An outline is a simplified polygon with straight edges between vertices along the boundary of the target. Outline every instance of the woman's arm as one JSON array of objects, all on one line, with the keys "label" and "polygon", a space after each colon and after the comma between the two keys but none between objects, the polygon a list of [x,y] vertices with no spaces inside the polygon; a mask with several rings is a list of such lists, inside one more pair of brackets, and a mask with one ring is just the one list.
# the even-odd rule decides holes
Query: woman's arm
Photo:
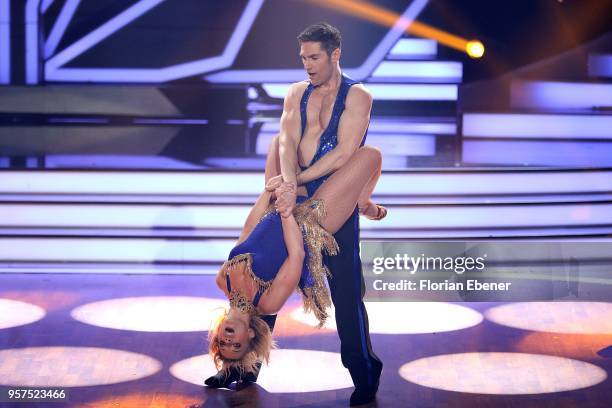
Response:
[{"label": "woman's arm", "polygon": [[226,263],[225,262],[219,271],[216,277],[216,283],[220,290],[221,289],[229,298],[229,292],[227,288],[226,279],[224,269],[226,267]]},{"label": "woman's arm", "polygon": [[236,244],[237,245],[244,241],[249,235],[253,229],[257,224],[269,206],[272,193],[266,190],[264,190],[260,195],[255,203],[251,209],[246,219],[242,230],[238,240]]},{"label": "woman's arm", "polygon": [[301,230],[293,215],[290,214],[286,217],[281,217],[283,232],[283,236],[288,254],[287,258],[282,265],[268,290],[263,295],[257,308],[261,314],[273,314],[277,313],[298,285],[302,270],[305,254],[303,240]]},{"label": "woman's arm", "polygon": [[[236,244],[237,245],[244,241],[248,237],[250,233],[257,224],[269,206],[272,195],[272,192],[264,190],[260,195],[251,209],[244,223],[243,228]],[[224,263],[216,277],[216,284],[225,294],[229,296],[229,294],[226,283],[225,272],[226,263]]]}]

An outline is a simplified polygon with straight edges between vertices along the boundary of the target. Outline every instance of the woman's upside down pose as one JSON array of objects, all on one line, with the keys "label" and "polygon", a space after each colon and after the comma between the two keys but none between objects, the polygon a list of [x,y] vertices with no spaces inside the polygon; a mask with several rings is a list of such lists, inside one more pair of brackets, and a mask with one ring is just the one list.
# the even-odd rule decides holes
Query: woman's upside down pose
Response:
[{"label": "woman's upside down pose", "polygon": [[218,369],[229,370],[232,366],[243,372],[255,372],[257,360],[267,361],[273,344],[271,332],[259,315],[276,314],[296,288],[302,294],[305,309],[313,311],[322,326],[327,316],[326,309],[331,305],[329,293],[325,281],[329,272],[323,262],[323,250],[332,256],[337,252],[337,245],[332,235],[342,226],[358,205],[363,215],[373,219],[380,219],[386,215],[386,209],[373,203],[370,198],[381,171],[381,153],[373,147],[365,146],[358,149],[345,164],[329,177],[310,199],[298,194],[296,207],[290,204],[299,191],[294,184],[282,182],[280,176],[269,177],[266,187],[249,213],[238,241],[217,276],[217,284],[229,298],[230,307],[209,332],[209,350]]}]

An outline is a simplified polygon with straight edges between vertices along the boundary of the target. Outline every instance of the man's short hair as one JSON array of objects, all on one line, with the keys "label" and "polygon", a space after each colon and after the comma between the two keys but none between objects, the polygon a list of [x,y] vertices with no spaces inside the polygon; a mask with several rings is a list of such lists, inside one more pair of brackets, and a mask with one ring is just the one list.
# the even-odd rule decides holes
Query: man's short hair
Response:
[{"label": "man's short hair", "polygon": [[321,22],[309,26],[300,33],[297,38],[300,45],[304,42],[321,42],[321,48],[325,50],[329,57],[336,48],[341,48],[341,35],[339,30],[333,26],[325,22]]}]

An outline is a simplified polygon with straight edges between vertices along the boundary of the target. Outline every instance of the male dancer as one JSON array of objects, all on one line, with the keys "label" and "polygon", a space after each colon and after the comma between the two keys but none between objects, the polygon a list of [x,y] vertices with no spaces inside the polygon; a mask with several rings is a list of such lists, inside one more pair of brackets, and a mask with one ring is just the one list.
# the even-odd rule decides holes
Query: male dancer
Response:
[{"label": "male dancer", "polygon": [[[373,99],[364,86],[342,74],[339,64],[341,49],[341,36],[336,28],[326,23],[317,23],[306,28],[298,37],[302,62],[310,80],[292,84],[284,101],[280,136],[273,141],[269,156],[275,156],[275,149],[279,150],[280,161],[275,164],[279,169],[266,168],[266,179],[269,186],[281,180],[305,186],[309,197],[336,170],[341,167],[365,140]],[[353,214],[334,236],[340,247],[339,255],[325,258],[332,275],[329,283],[341,345],[342,364],[348,369],[355,385],[350,401],[351,405],[364,404],[374,399],[378,388],[382,364],[371,348],[367,315],[363,302],[364,286],[359,253],[359,229],[358,211],[356,207]],[[205,381],[208,386],[223,387],[241,378],[237,372],[226,377],[221,372]],[[385,214],[385,209],[372,204],[359,210],[371,219],[381,219]],[[273,328],[276,316],[268,316],[267,323]],[[247,382],[257,381],[254,374],[241,379]],[[334,203],[326,203],[328,212],[333,210]]]}]

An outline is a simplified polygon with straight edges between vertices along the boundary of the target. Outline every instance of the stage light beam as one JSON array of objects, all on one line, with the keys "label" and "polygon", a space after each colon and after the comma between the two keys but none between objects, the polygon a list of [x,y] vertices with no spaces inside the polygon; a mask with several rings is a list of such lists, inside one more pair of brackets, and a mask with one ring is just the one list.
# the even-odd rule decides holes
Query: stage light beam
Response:
[{"label": "stage light beam", "polygon": [[[392,27],[398,19],[402,18],[399,14],[368,2],[359,0],[307,0],[312,3],[356,16],[383,26]],[[411,21],[405,32],[418,36],[435,40],[441,44],[460,51],[465,52],[473,58],[480,58],[484,53],[484,45],[479,40],[468,40],[450,33],[417,21]]]}]

